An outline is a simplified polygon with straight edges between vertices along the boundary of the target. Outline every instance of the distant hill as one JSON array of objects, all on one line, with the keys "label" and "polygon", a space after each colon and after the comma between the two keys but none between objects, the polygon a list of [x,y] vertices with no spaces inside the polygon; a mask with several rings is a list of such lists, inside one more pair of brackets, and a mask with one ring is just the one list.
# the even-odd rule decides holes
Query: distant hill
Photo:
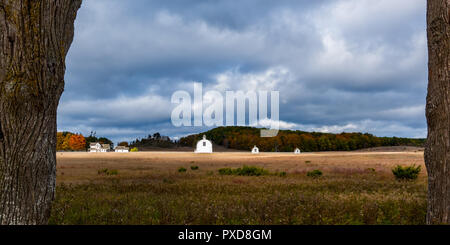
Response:
[{"label": "distant hill", "polygon": [[137,139],[129,144],[131,148],[137,147],[140,151],[153,151],[162,149],[169,150],[176,150],[179,146],[176,142],[172,141],[168,136],[163,136],[159,133],[156,133],[152,135],[148,135],[148,137],[140,139]]},{"label": "distant hill", "polygon": [[180,139],[178,143],[181,146],[194,147],[197,141],[201,139],[204,134],[208,139],[212,140],[214,144],[230,149],[249,151],[252,147],[256,145],[264,152],[292,152],[298,147],[303,152],[330,151],[350,151],[376,147],[401,146],[423,147],[425,143],[425,139],[418,139],[391,137],[379,137],[366,133],[343,133],[339,134],[283,130],[280,131],[277,137],[269,138],[260,138],[260,128],[244,127],[219,127],[203,133],[188,136]]}]

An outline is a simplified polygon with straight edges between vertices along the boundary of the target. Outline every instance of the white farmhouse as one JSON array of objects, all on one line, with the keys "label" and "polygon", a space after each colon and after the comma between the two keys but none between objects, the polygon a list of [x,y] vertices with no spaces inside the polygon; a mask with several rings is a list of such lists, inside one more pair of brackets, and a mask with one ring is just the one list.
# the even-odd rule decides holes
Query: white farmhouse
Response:
[{"label": "white farmhouse", "polygon": [[299,148],[296,148],[294,152],[294,154],[301,154],[301,152]]},{"label": "white farmhouse", "polygon": [[259,154],[260,152],[259,153],[259,148],[257,146],[254,146],[253,150],[252,148],[252,154]]},{"label": "white farmhouse", "polygon": [[124,153],[128,153],[129,151],[129,147],[122,146],[118,146],[115,148],[115,152]]},{"label": "white farmhouse", "polygon": [[213,153],[213,151],[212,142],[206,139],[206,136],[204,135],[202,140],[201,140],[197,143],[197,147],[196,148],[195,153]]},{"label": "white farmhouse", "polygon": [[91,143],[90,146],[89,152],[93,153],[98,152],[109,152],[111,148],[112,147],[108,144],[101,144],[97,142],[98,143]]}]

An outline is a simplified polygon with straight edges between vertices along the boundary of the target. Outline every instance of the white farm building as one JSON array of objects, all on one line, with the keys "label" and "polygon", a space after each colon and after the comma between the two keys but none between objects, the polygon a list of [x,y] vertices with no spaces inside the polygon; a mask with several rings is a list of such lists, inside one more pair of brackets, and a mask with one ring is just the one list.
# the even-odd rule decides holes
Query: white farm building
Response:
[{"label": "white farm building", "polygon": [[253,146],[255,147],[252,149],[252,154],[259,154],[260,152],[258,147],[257,146]]},{"label": "white farm building", "polygon": [[115,148],[115,152],[122,153],[128,153],[129,151],[129,147],[122,146],[118,146]]},{"label": "white farm building", "polygon": [[299,148],[296,148],[294,152],[294,154],[301,154],[301,152]]},{"label": "white farm building", "polygon": [[213,153],[213,149],[212,142],[206,139],[206,136],[204,135],[202,140],[200,140],[197,144],[196,148],[195,153]]},{"label": "white farm building", "polygon": [[111,150],[111,146],[108,144],[92,143],[91,142],[89,152],[93,153],[98,152],[109,152]]}]

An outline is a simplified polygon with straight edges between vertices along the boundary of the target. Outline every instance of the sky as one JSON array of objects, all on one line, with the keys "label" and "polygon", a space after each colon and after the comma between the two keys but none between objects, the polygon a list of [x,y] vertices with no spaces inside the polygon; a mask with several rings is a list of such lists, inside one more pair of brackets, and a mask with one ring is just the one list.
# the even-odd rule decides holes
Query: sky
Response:
[{"label": "sky", "polygon": [[344,132],[367,132],[379,136],[426,137],[427,131],[425,115],[427,74],[426,0],[277,0],[242,0],[238,1],[220,0],[84,0],[75,24],[75,37],[66,61],[65,89],[58,111],[58,129],[89,135],[91,130],[116,142],[128,141],[158,132],[175,138],[204,131],[208,127],[174,127],[171,122],[171,113],[176,105],[171,103],[171,95],[178,90],[192,91],[194,82],[202,82],[204,90],[213,89],[223,92],[263,90],[280,91],[280,125],[284,129],[339,133]]}]

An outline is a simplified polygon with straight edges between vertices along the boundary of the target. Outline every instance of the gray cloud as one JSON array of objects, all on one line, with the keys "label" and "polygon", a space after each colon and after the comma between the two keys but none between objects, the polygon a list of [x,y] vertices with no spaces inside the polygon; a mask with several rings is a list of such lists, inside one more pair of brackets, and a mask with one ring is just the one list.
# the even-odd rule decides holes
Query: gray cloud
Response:
[{"label": "gray cloud", "polygon": [[58,121],[60,129],[88,133],[93,130],[115,139],[131,139],[157,130],[172,136],[180,136],[201,131],[205,128],[175,128],[170,124],[171,94],[178,89],[191,90],[192,81],[204,82],[205,88],[243,90],[251,90],[262,87],[281,91],[281,120],[298,128],[326,131],[330,129],[350,129],[369,132],[377,135],[423,137],[427,134],[424,113],[427,73],[427,56],[425,24],[425,0],[389,0],[289,1],[250,0],[238,1],[202,1],[197,0],[151,1],[87,0],[81,8],[76,24],[76,36],[67,61],[66,90],[62,98]]}]

